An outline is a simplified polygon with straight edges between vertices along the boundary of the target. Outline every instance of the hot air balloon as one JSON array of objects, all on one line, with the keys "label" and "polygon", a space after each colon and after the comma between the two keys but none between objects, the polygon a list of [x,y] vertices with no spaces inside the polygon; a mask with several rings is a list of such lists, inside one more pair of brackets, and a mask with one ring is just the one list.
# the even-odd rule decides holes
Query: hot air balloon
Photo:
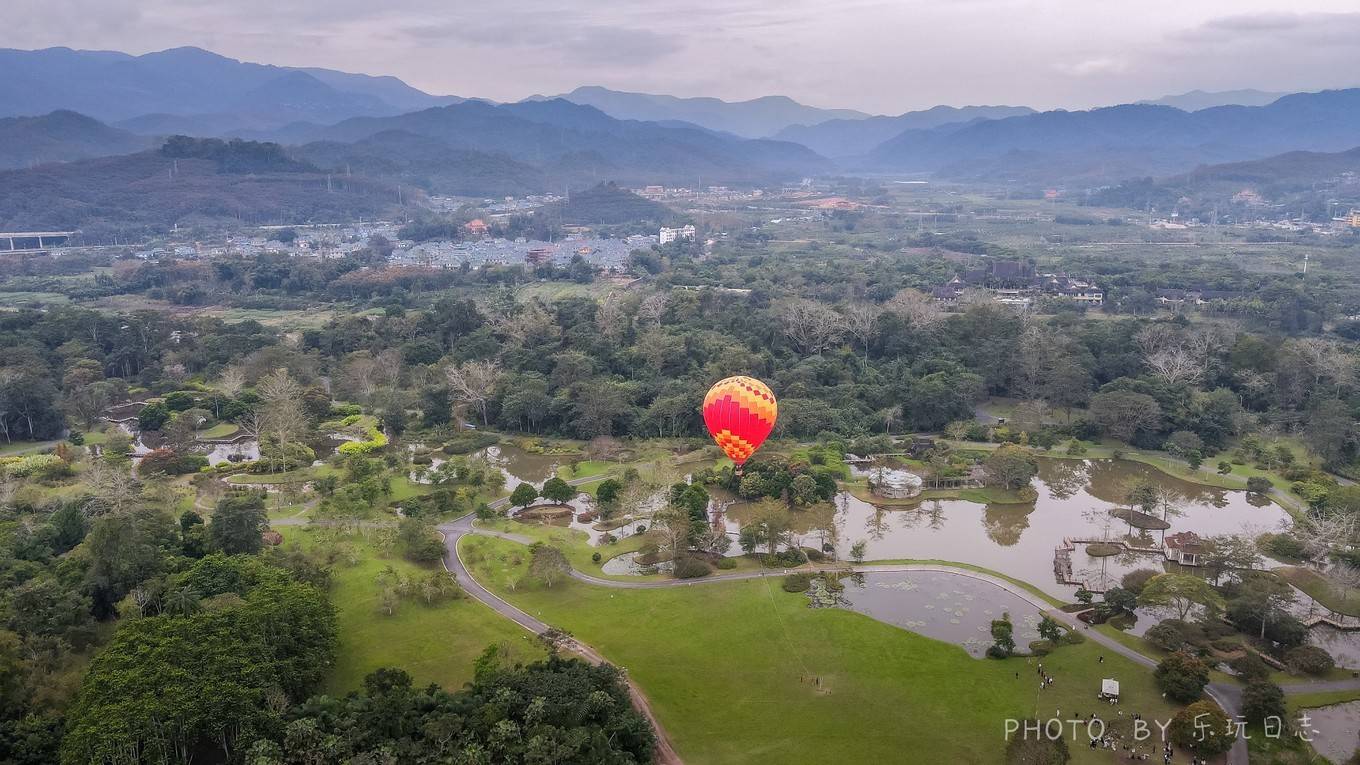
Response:
[{"label": "hot air balloon", "polygon": [[764,442],[772,430],[777,418],[777,401],[769,387],[759,380],[744,376],[735,376],[721,380],[712,386],[705,397],[702,409],[704,419],[711,436],[728,457],[740,468]]}]

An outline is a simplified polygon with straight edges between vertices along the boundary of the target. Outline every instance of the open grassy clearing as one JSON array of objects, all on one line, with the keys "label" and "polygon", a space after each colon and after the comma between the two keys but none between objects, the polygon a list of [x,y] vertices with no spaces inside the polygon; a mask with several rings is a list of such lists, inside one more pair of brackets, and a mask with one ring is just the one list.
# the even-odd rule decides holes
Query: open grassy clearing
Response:
[{"label": "open grassy clearing", "polygon": [[[418,566],[397,556],[385,557],[361,534],[341,538],[359,560],[354,566],[342,560],[332,568],[332,601],[336,608],[339,643],[336,663],[324,688],[330,694],[343,694],[361,687],[364,676],[381,667],[398,667],[410,673],[418,686],[434,682],[448,689],[456,689],[472,679],[473,661],[489,644],[504,646],[511,661],[528,661],[544,656],[544,649],[530,633],[469,597],[428,606],[417,597],[403,600],[393,616],[380,610],[380,589],[377,583],[378,574],[389,565],[398,572],[420,579],[443,568]],[[284,529],[286,543],[297,541],[305,547],[314,547],[336,537],[305,528]]]},{"label": "open grassy clearing", "polygon": [[[522,586],[511,592],[502,582],[516,580],[529,559],[524,547],[500,539],[464,538],[464,551],[482,581],[524,610],[570,631],[628,670],[646,692],[687,763],[784,762],[1000,762],[1006,717],[1099,712],[1114,716],[1113,709],[1093,701],[1101,677],[1118,677],[1126,700],[1121,709],[1163,718],[1175,712],[1160,696],[1150,672],[1114,654],[1097,663],[1104,650],[1093,643],[1063,647],[1042,661],[1057,683],[1039,693],[1034,660],[1018,658],[1002,662],[972,659],[961,648],[925,638],[847,610],[807,608],[806,596],[782,592],[777,578],[644,591],[612,590],[565,580],[550,588]],[[1109,752],[1094,753],[1080,746],[1072,748],[1075,763],[1109,763]]]}]

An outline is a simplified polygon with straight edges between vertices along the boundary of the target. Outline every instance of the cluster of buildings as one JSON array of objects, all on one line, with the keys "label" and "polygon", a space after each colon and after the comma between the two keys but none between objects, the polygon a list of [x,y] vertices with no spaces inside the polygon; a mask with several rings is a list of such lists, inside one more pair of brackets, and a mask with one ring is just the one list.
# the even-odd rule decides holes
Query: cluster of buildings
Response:
[{"label": "cluster of buildings", "polygon": [[[264,226],[251,235],[227,235],[223,240],[214,242],[172,242],[136,251],[136,257],[146,260],[158,260],[172,257],[179,260],[227,256],[251,258],[265,254],[315,257],[325,259],[343,257],[366,247],[370,238],[376,235],[396,242],[400,225],[392,222],[377,221],[351,224],[322,224],[306,226]],[[279,232],[289,230],[290,236],[280,237]]]},{"label": "cluster of buildings", "polygon": [[1249,294],[1241,291],[1200,289],[1173,289],[1159,289],[1156,294],[1156,300],[1162,306],[1172,309],[1176,309],[1187,305],[1196,307],[1200,307],[1223,303],[1244,297]]},{"label": "cluster of buildings", "polygon": [[965,270],[931,292],[937,303],[957,303],[968,290],[983,291],[995,302],[1008,305],[1029,306],[1039,297],[1048,297],[1066,299],[1082,305],[1099,306],[1104,303],[1105,291],[1092,281],[1063,274],[1048,273],[1042,274],[1036,273],[1032,264],[1025,261],[991,261],[986,267]]},{"label": "cluster of buildings", "polygon": [[647,249],[658,242],[654,237],[637,235],[624,238],[598,238],[586,236],[576,236],[553,242],[524,239],[486,238],[464,242],[433,241],[397,248],[392,257],[394,264],[461,268],[465,263],[468,267],[524,265],[533,267],[550,263],[559,266],[566,266],[578,255],[592,265],[607,271],[621,271],[627,267],[630,253],[639,249]]}]

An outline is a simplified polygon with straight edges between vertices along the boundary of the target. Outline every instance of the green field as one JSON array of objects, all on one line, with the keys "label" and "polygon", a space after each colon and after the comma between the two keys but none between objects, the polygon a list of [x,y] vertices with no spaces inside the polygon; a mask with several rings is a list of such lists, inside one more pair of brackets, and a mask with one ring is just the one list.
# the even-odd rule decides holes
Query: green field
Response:
[{"label": "green field", "polygon": [[[398,667],[408,672],[418,686],[433,682],[454,690],[472,679],[473,661],[490,644],[505,646],[512,661],[530,661],[545,654],[535,637],[470,597],[429,606],[416,598],[404,600],[391,617],[380,610],[377,576],[386,566],[418,578],[438,569],[421,567],[398,557],[385,558],[359,536],[347,538],[361,560],[354,566],[338,563],[332,568],[333,584],[330,596],[336,608],[339,645],[336,664],[326,684],[326,692],[339,695],[361,687],[364,676],[381,667]],[[284,529],[287,540],[300,540],[305,547],[317,544],[312,530],[303,528]]]},{"label": "green field", "polygon": [[[605,589],[567,580],[549,588],[521,586],[512,591],[500,583],[516,580],[527,560],[523,547],[500,539],[464,538],[463,550],[484,582],[521,608],[576,635],[628,671],[649,697],[681,755],[690,763],[803,762],[903,762],[1000,763],[1006,717],[1100,712],[1114,717],[1114,709],[1093,702],[1102,676],[1121,680],[1125,712],[1165,718],[1175,711],[1160,696],[1149,671],[1110,653],[1098,664],[1104,649],[1093,643],[1063,647],[1043,661],[1058,682],[1040,693],[1033,660],[1017,658],[1002,662],[973,659],[960,649],[842,609],[808,609],[806,596],[782,592],[778,578],[643,591]],[[1110,755],[1072,747],[1075,763],[1110,763]]]}]

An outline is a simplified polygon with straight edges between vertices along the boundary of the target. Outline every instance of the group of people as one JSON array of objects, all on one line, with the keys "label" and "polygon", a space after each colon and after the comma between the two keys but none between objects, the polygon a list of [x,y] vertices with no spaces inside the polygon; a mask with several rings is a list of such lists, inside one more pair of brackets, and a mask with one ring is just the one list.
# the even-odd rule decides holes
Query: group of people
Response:
[{"label": "group of people", "polygon": [[1040,689],[1041,691],[1054,683],[1054,678],[1044,670],[1042,662],[1039,662],[1037,668],[1037,673],[1040,678]]}]

